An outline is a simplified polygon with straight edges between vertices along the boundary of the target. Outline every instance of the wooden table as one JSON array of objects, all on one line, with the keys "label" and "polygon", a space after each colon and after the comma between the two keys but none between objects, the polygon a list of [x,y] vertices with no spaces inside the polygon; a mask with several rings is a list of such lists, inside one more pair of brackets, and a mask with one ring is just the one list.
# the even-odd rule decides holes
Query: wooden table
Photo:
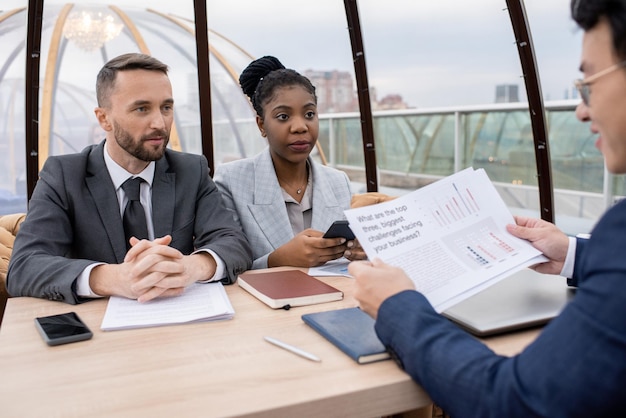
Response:
[{"label": "wooden table", "polygon": [[[360,366],[301,321],[301,314],[357,305],[352,296],[352,279],[341,277],[326,277],[322,280],[344,291],[346,297],[341,301],[282,310],[272,310],[236,285],[225,287],[236,312],[233,320],[105,332],[99,329],[108,300],[98,300],[75,306],[33,298],[10,298],[0,330],[0,415],[8,417],[163,416],[245,416],[298,417],[321,416],[362,417],[388,415],[429,407],[431,402],[427,394],[390,360]],[[46,346],[33,324],[34,317],[76,311],[95,334],[91,340],[54,347]],[[515,354],[536,337],[537,330],[489,339],[488,344],[502,354]],[[266,334],[304,349],[322,358],[322,363],[309,361],[272,345],[262,339]]]}]

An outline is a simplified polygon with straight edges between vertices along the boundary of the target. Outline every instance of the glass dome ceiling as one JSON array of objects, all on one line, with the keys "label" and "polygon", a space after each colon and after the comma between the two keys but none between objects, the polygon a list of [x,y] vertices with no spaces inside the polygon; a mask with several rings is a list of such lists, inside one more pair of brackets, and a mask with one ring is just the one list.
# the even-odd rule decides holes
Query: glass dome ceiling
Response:
[{"label": "glass dome ceiling", "polygon": [[[39,161],[40,167],[48,156],[81,151],[87,145],[101,141],[104,136],[94,116],[96,75],[104,63],[115,56],[129,52],[143,52],[154,56],[169,66],[176,107],[175,125],[170,143],[173,149],[202,154],[194,21],[161,13],[154,9],[66,3],[67,4],[45,6],[42,27],[40,67],[40,82]],[[0,137],[0,164],[11,169],[1,171],[0,182],[5,190],[21,189],[25,177],[24,157],[24,86],[27,12],[24,7],[0,13],[0,35],[4,41],[0,52]],[[216,129],[229,129],[232,143],[213,144],[217,161],[246,156],[242,138],[250,138],[250,132],[241,133],[242,125],[236,125],[235,120],[248,119],[253,121],[254,112],[238,84],[238,76],[253,57],[221,34],[209,30],[209,58],[213,123]]]}]

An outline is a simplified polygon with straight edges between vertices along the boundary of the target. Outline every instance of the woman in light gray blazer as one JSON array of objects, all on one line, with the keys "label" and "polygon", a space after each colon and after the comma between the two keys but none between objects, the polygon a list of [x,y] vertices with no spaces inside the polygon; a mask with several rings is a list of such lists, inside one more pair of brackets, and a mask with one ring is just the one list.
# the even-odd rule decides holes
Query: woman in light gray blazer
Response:
[{"label": "woman in light gray blazer", "polygon": [[293,70],[287,69],[275,58],[266,56],[252,62],[241,74],[240,83],[245,94],[249,96],[257,113],[256,120],[262,136],[268,139],[268,147],[256,156],[223,164],[217,168],[214,180],[223,195],[226,205],[241,225],[253,250],[253,268],[284,266],[313,267],[343,256],[353,259],[363,259],[366,255],[357,243],[341,238],[321,238],[333,221],[345,218],[343,211],[350,208],[351,194],[349,179],[344,172],[316,163],[309,156],[316,144],[319,130],[315,89],[308,79]]}]

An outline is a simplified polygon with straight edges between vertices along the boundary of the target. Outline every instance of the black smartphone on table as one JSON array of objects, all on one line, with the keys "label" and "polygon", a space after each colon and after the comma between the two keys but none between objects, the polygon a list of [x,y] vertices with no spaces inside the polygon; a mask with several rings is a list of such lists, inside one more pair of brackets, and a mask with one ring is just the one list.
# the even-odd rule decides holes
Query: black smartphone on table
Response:
[{"label": "black smartphone on table", "polygon": [[345,240],[353,240],[356,238],[349,226],[349,222],[346,220],[338,220],[333,223],[326,232],[323,236],[323,238],[337,238],[342,237],[347,239]]},{"label": "black smartphone on table", "polygon": [[53,346],[91,339],[93,334],[74,311],[62,314],[35,318],[35,324],[39,332],[44,340],[48,345]]}]

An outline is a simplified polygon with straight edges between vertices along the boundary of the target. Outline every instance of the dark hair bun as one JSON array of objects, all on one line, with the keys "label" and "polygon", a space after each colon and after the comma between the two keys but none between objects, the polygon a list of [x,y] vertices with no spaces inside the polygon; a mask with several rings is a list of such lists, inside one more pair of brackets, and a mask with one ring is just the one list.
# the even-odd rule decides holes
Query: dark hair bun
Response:
[{"label": "dark hair bun", "polygon": [[240,75],[239,80],[240,85],[243,91],[248,97],[252,98],[256,90],[258,83],[268,74],[272,71],[285,68],[281,62],[276,58],[272,56],[264,56],[254,61],[248,65]]}]

